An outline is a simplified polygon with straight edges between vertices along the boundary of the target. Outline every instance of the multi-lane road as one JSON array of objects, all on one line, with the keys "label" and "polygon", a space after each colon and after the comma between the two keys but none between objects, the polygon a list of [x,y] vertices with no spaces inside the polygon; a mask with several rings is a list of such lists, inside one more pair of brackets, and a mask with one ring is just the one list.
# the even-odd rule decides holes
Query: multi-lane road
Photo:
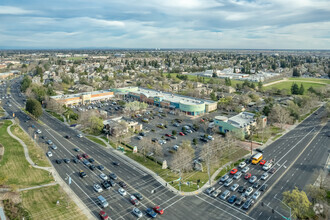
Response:
[{"label": "multi-lane road", "polygon": [[[122,197],[118,192],[118,185],[102,192],[98,193],[93,190],[93,183],[102,183],[99,174],[102,172],[106,174],[115,173],[121,181],[126,182],[128,195],[138,192],[142,194],[144,198],[139,206],[140,210],[144,212],[149,207],[159,205],[165,210],[163,215],[158,217],[165,219],[280,219],[281,215],[289,217],[289,212],[280,203],[282,192],[292,189],[296,186],[301,189],[316,179],[316,170],[324,166],[329,150],[326,144],[329,139],[325,134],[329,129],[329,123],[325,126],[320,125],[322,114],[326,113],[323,107],[291,131],[264,149],[264,156],[266,160],[275,159],[277,171],[265,181],[270,187],[265,194],[261,194],[255,205],[247,212],[241,208],[230,204],[226,201],[211,197],[205,193],[189,196],[183,196],[170,190],[164,186],[145,169],[137,165],[128,158],[113,149],[106,149],[97,145],[86,138],[80,138],[76,137],[77,132],[60,121],[45,113],[40,119],[44,124],[42,125],[30,120],[26,122],[26,115],[20,110],[23,106],[23,96],[19,96],[19,79],[11,81],[11,105],[5,104],[4,108],[11,116],[14,112],[16,117],[20,119],[21,126],[24,130],[28,131],[32,124],[42,131],[42,135],[47,136],[59,149],[52,150],[53,156],[49,159],[61,177],[67,182],[68,174],[72,178],[71,189],[89,209],[96,218],[101,208],[97,201],[97,196],[101,194],[108,200],[110,206],[104,209],[112,219],[137,219],[132,213],[133,206],[129,200],[129,196]],[[101,164],[105,167],[105,171],[91,170],[81,163],[55,164],[55,159],[72,158],[77,155],[73,148],[78,148],[95,159],[95,164]],[[252,175],[256,175],[259,179],[263,172],[260,165],[249,165]],[[81,179],[78,174],[79,170],[84,170],[89,177]],[[250,186],[242,177],[236,181],[239,185]],[[217,184],[215,186],[224,192],[224,186]],[[112,165],[114,161],[120,162],[120,166]],[[71,139],[65,139],[64,135],[71,135]],[[37,141],[43,142],[38,136]],[[150,193],[155,188],[156,192]],[[276,213],[271,213],[273,208]],[[149,218],[144,214],[143,218]],[[262,207],[260,201],[264,202]]]}]

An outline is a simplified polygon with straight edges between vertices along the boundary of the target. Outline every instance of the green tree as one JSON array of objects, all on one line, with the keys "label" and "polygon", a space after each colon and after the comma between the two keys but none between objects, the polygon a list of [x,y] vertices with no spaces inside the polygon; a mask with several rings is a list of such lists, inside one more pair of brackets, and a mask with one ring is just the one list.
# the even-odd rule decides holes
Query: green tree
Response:
[{"label": "green tree", "polygon": [[23,79],[21,84],[21,88],[22,92],[26,92],[27,88],[29,88],[32,82],[31,78],[29,76],[25,75]]},{"label": "green tree", "polygon": [[174,135],[174,137],[177,133],[177,131],[176,130],[172,130],[172,135]]},{"label": "green tree", "polygon": [[271,108],[267,105],[265,106],[264,107],[262,111],[265,116],[268,116],[271,111]]},{"label": "green tree", "polygon": [[260,80],[258,83],[258,89],[261,90],[262,90],[263,84]]},{"label": "green tree", "polygon": [[302,95],[304,94],[304,88],[302,82],[301,85],[299,89],[299,94]]},{"label": "green tree", "polygon": [[43,111],[42,112],[42,107],[39,101],[35,99],[28,99],[26,103],[26,110],[31,113],[31,114],[37,118],[38,118],[42,115]]},{"label": "green tree", "polygon": [[214,91],[212,91],[210,95],[210,97],[213,101],[217,101],[217,98]]},{"label": "green tree", "polygon": [[70,72],[73,73],[75,72],[74,66],[71,66],[70,68]]},{"label": "green tree", "polygon": [[90,125],[90,129],[93,134],[99,134],[101,133],[104,126],[103,124],[103,120],[100,118],[96,116],[91,116],[89,119]]},{"label": "green tree", "polygon": [[311,203],[308,198],[305,192],[303,191],[299,191],[299,190],[296,186],[291,192],[289,191],[283,192],[283,202],[291,208],[293,217],[296,218],[301,219],[305,219],[306,217],[306,215],[309,210],[311,206]]},{"label": "green tree", "polygon": [[297,68],[294,68],[293,71],[293,77],[300,77],[300,74]]},{"label": "green tree", "polygon": [[295,83],[293,83],[291,87],[291,93],[294,95],[298,95],[299,93],[299,86]]}]

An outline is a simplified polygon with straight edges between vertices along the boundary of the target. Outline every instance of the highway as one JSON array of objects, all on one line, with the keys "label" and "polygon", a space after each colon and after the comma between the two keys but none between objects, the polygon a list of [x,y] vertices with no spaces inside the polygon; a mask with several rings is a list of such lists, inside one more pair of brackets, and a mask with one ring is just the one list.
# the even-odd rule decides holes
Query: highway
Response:
[{"label": "highway", "polygon": [[[21,110],[24,98],[20,93],[17,79],[11,85],[11,106],[5,103],[4,107],[9,114],[15,113],[16,117],[20,119],[21,127],[29,133],[32,124],[42,131],[37,139],[40,143],[45,141],[39,138],[42,134],[54,142],[58,149],[53,151],[53,155],[50,159],[60,176],[67,182],[68,174],[72,179],[71,189],[86,205],[97,218],[98,213],[101,208],[97,202],[97,196],[101,194],[108,200],[110,206],[104,209],[112,219],[137,219],[132,213],[133,206],[130,202],[128,196],[123,197],[118,192],[118,184],[109,190],[98,193],[93,190],[93,184],[102,182],[99,176],[101,172],[106,174],[115,173],[123,181],[128,184],[127,190],[129,195],[139,191],[144,197],[139,206],[140,210],[144,211],[149,207],[159,205],[165,210],[163,216],[157,216],[163,219],[281,219],[281,215],[289,217],[289,211],[281,206],[282,192],[293,189],[296,185],[300,190],[316,179],[316,170],[322,168],[328,156],[329,148],[326,144],[330,141],[326,134],[329,129],[329,123],[325,126],[320,125],[321,117],[325,112],[323,107],[321,108],[293,130],[289,132],[264,149],[264,156],[266,160],[275,159],[276,172],[265,180],[259,182],[268,184],[270,188],[258,199],[256,204],[247,212],[240,207],[234,206],[225,201],[211,197],[204,193],[192,196],[182,196],[170,191],[160,183],[145,169],[132,163],[130,159],[112,149],[103,148],[86,138],[78,138],[76,131],[53,117],[45,113],[40,119],[44,124],[43,126],[32,120],[25,122],[27,116]],[[79,147],[82,152],[86,153],[96,160],[93,164],[102,164],[105,168],[104,172],[97,169],[93,171],[81,163],[56,164],[54,159],[73,158],[78,154],[73,149]],[[248,165],[252,175],[256,175],[259,179],[264,172],[259,165]],[[247,187],[249,183],[242,177],[234,182]],[[81,179],[77,173],[82,169],[88,174],[87,178]],[[222,191],[226,190],[223,185],[216,184],[217,188]],[[120,162],[120,166],[113,165],[114,160]],[[71,139],[65,139],[64,135],[71,135]],[[156,193],[151,193],[151,190],[157,188]],[[144,214],[143,219],[149,218]],[[235,191],[231,194],[240,194]],[[265,206],[260,206],[262,201]],[[276,210],[274,215],[272,209]]]}]

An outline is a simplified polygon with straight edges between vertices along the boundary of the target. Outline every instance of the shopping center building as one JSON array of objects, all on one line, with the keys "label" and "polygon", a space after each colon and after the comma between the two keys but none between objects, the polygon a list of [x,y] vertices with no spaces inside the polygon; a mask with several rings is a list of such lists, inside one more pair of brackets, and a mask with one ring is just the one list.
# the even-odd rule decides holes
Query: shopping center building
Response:
[{"label": "shopping center building", "polygon": [[165,108],[174,109],[178,109],[184,112],[188,115],[195,116],[217,110],[217,103],[212,101],[194,98],[161,91],[154,90],[138,87],[125,87],[121,88],[112,89],[116,96],[122,96],[135,99],[139,101],[148,103],[149,104]]}]

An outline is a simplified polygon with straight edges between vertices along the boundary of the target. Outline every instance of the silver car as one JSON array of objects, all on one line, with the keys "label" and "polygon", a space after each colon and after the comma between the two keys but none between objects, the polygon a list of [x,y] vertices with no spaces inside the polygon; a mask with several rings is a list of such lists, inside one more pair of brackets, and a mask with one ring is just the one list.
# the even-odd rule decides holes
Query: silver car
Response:
[{"label": "silver car", "polygon": [[242,172],[240,171],[238,171],[233,177],[233,179],[237,179],[241,177],[242,176]]},{"label": "silver car", "polygon": [[257,181],[257,177],[256,176],[252,176],[249,180],[249,181],[251,184]]},{"label": "silver car", "polygon": [[249,171],[249,167],[245,167],[242,169],[242,173],[245,173]]},{"label": "silver car", "polygon": [[225,191],[221,194],[220,198],[224,200],[228,198],[230,194],[230,192],[231,191],[227,190]]},{"label": "silver car", "polygon": [[239,185],[235,183],[235,184],[232,185],[230,189],[232,191],[236,191],[239,186]]},{"label": "silver car", "polygon": [[205,192],[208,194],[211,194],[215,189],[215,187],[211,187],[207,189],[206,190]]},{"label": "silver car", "polygon": [[262,174],[264,175],[261,176],[261,180],[266,180],[268,178],[269,174],[266,172]]},{"label": "silver car", "polygon": [[261,194],[259,191],[257,191],[253,194],[252,199],[257,200]]},{"label": "silver car", "polygon": [[227,187],[233,183],[233,180],[234,179],[230,178],[229,179],[228,178],[224,184],[224,186],[226,186]]},{"label": "silver car", "polygon": [[133,208],[133,214],[139,218],[141,218],[143,215],[141,211],[137,208],[135,208],[137,207]]},{"label": "silver car", "polygon": [[94,184],[93,187],[96,192],[102,192],[103,190],[99,184]]},{"label": "silver car", "polygon": [[249,196],[253,191],[253,188],[252,187],[248,187],[246,191],[245,192],[245,196]]}]

